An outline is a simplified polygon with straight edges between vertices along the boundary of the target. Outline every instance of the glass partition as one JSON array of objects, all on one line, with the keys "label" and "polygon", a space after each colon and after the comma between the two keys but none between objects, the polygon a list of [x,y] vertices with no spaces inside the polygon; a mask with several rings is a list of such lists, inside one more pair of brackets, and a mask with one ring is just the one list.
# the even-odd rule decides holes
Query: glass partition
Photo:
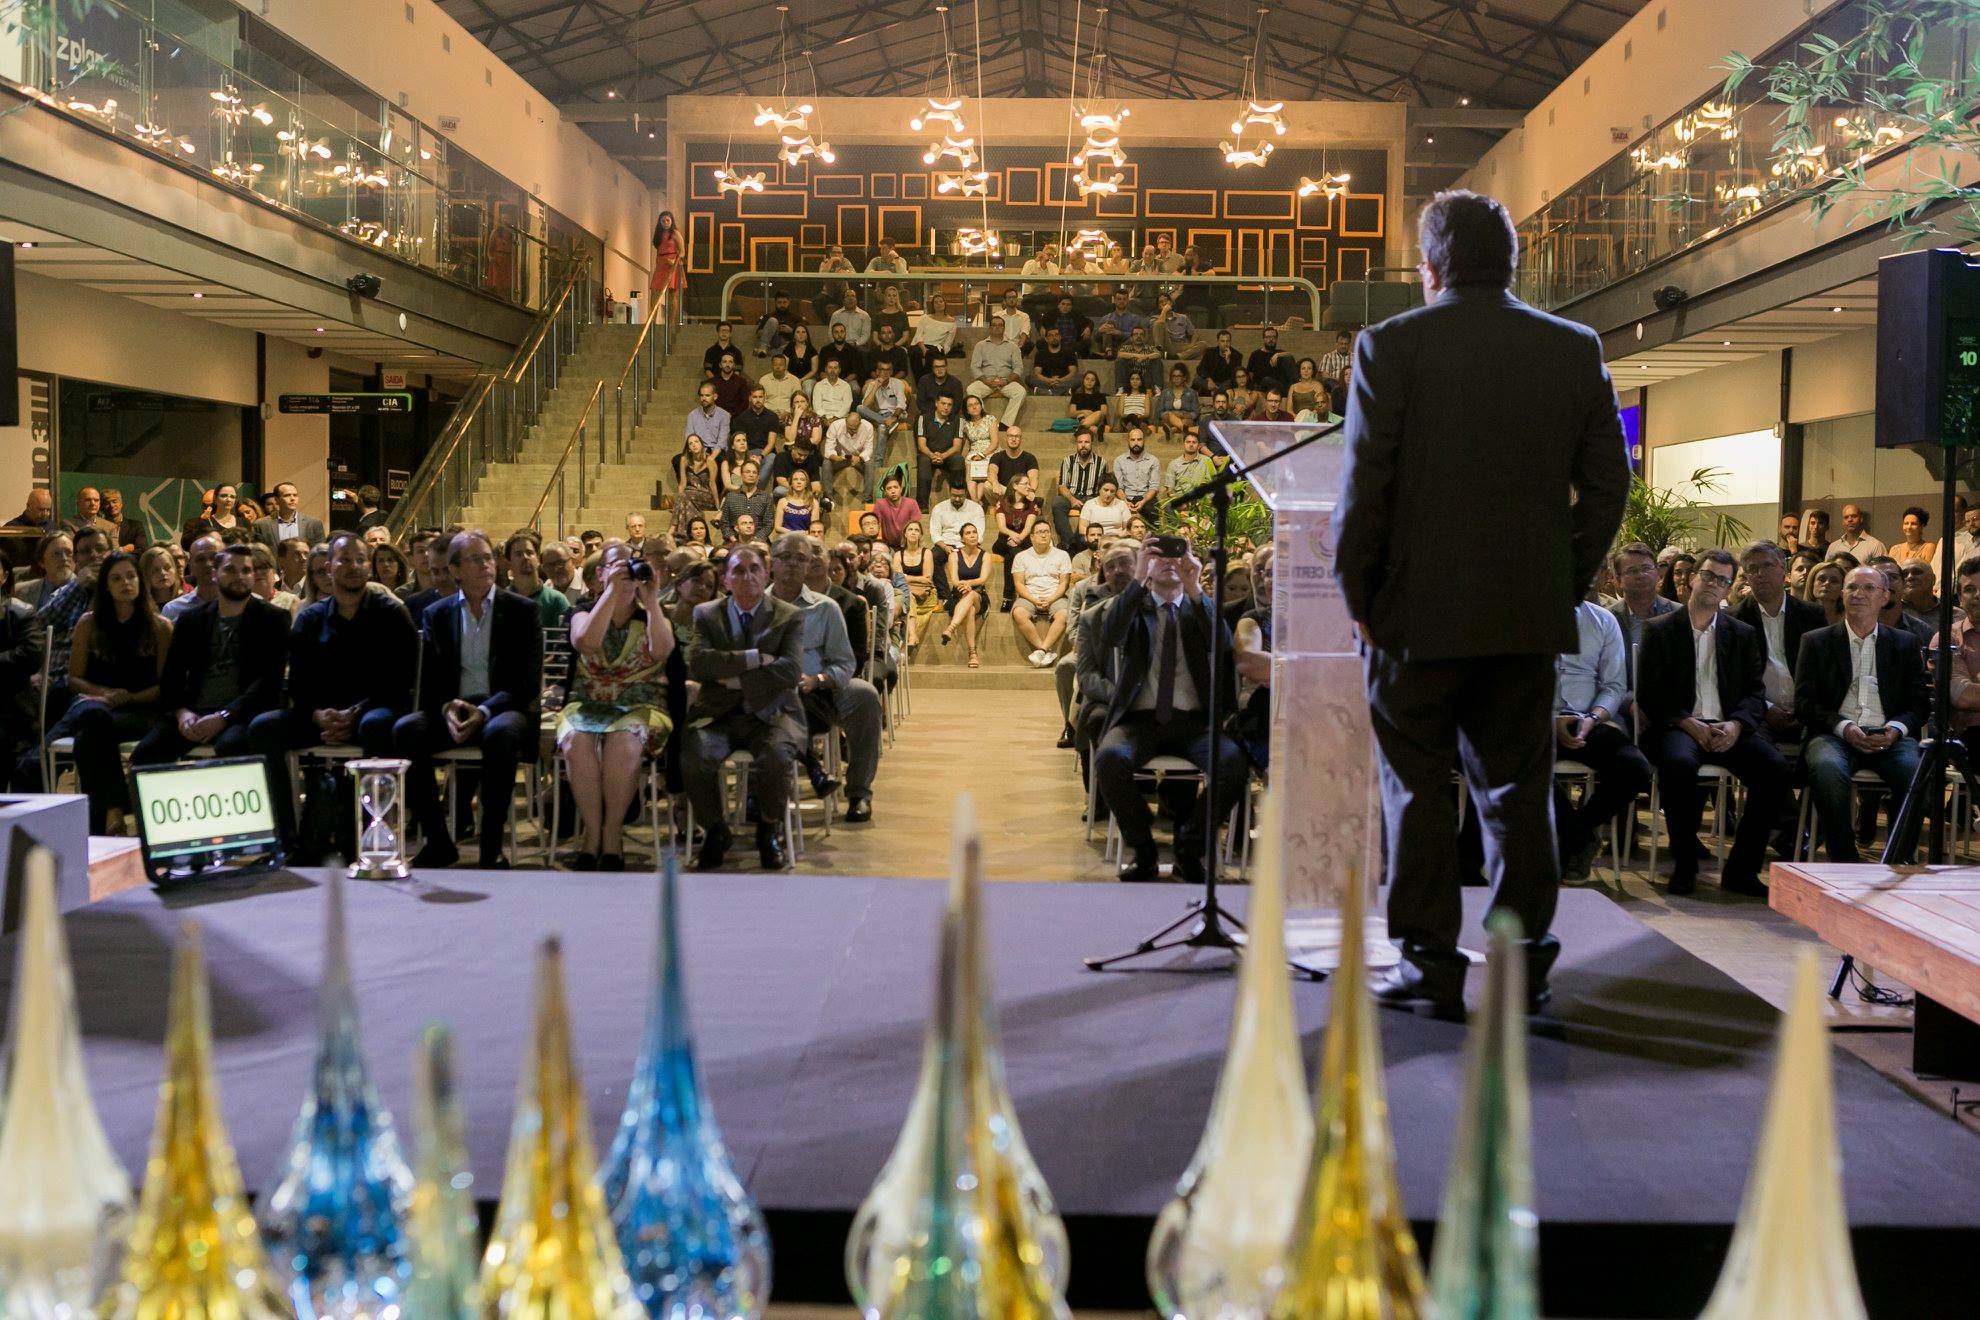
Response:
[{"label": "glass partition", "polygon": [[[1848,168],[1904,146],[1909,130],[1870,108],[1864,95],[1854,95],[1811,117],[1812,143],[1790,158],[1777,159],[1772,148],[1781,131],[1781,104],[1768,99],[1764,80],[1754,76],[1731,99],[1717,93],[1701,98],[1555,198],[1520,225],[1522,257],[1517,287],[1521,297],[1540,307],[1555,307],[1599,290],[1780,206],[1801,199]],[[1845,39],[1861,31],[1870,0],[1852,0],[1805,26],[1756,60],[1761,66],[1786,58],[1810,41]],[[1956,78],[1968,60],[1974,24],[1935,27],[1918,52],[1918,77]],[[1865,58],[1855,77],[1861,92],[1880,92],[1886,70]]]},{"label": "glass partition", "polygon": [[0,39],[0,73],[53,109],[80,117],[127,141],[289,214],[390,256],[522,307],[540,309],[560,272],[586,253],[602,259],[602,241],[553,212],[518,186],[411,117],[331,71],[317,69],[308,77],[237,35],[247,15],[210,14],[195,0],[92,0],[89,5],[49,4]]}]

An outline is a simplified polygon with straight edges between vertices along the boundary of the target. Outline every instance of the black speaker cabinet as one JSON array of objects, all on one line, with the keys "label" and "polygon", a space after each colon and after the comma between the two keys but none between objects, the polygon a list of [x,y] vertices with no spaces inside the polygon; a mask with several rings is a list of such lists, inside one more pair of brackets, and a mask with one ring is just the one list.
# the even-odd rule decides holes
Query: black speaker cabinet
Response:
[{"label": "black speaker cabinet", "polygon": [[0,427],[20,426],[18,372],[18,325],[14,275],[15,249],[10,241],[0,240]]},{"label": "black speaker cabinet", "polygon": [[1955,249],[1936,249],[1884,257],[1878,268],[1876,443],[1879,447],[1971,448],[1980,443],[1975,406],[1980,397],[1980,266]]}]

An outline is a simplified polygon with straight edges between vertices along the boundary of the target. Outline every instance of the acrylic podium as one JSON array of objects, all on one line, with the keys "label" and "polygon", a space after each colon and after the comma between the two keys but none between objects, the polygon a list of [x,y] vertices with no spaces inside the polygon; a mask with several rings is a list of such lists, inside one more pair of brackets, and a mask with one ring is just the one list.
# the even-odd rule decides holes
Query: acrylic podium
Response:
[{"label": "acrylic podium", "polygon": [[1334,574],[1333,518],[1344,468],[1343,435],[1328,435],[1268,466],[1258,465],[1319,428],[1315,423],[1211,422],[1212,435],[1249,475],[1249,483],[1274,514],[1273,612],[1270,772],[1283,804],[1287,951],[1295,965],[1314,970],[1332,969],[1338,958],[1340,927],[1337,888],[1353,873],[1369,888],[1367,947],[1370,966],[1389,966],[1399,959],[1380,914],[1381,844],[1373,749],[1360,646]]}]

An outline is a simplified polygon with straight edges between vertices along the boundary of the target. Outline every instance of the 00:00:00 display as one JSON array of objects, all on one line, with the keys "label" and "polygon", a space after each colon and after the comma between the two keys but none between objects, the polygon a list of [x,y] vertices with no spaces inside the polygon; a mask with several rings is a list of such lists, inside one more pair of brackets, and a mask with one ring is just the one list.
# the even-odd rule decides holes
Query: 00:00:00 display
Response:
[{"label": "00:00:00 display", "polygon": [[213,793],[192,795],[184,799],[173,797],[155,800],[150,805],[150,814],[154,824],[178,823],[190,816],[194,820],[218,819],[224,816],[256,814],[262,810],[262,794],[255,790],[235,790],[230,794]]}]

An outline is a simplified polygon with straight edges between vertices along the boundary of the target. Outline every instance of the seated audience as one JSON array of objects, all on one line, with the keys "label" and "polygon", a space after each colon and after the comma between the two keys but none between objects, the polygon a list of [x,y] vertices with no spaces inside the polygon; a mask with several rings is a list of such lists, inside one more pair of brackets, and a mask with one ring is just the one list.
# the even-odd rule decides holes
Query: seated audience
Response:
[{"label": "seated audience", "polygon": [[1029,545],[1032,527],[1042,519],[1042,510],[1031,488],[1032,472],[1022,471],[1013,477],[1013,484],[1005,490],[1004,498],[996,504],[994,514],[997,532],[992,548],[1001,561],[1003,578],[1001,612],[1009,612],[1014,599],[1012,572],[1014,556]]},{"label": "seated audience", "polygon": [[[436,533],[425,541],[421,558],[425,564],[425,586],[409,594],[404,601],[408,614],[416,628],[423,627],[424,610],[435,602],[455,594],[457,590],[448,560],[448,553],[451,537]],[[415,570],[419,568],[420,560],[415,560]]]},{"label": "seated audience", "polygon": [[1077,309],[1077,301],[1073,293],[1061,293],[1057,299],[1055,309],[1046,316],[1044,326],[1047,331],[1056,330],[1059,334],[1063,349],[1075,357],[1092,354],[1093,348],[1093,324],[1089,318]]},{"label": "seated audience", "polygon": [[922,507],[915,498],[903,494],[904,480],[900,470],[883,473],[880,498],[874,502],[869,515],[876,520],[878,537],[889,546],[899,550],[905,543],[906,530],[909,525],[918,525],[923,515]]},{"label": "seated audience", "polygon": [[780,349],[771,355],[771,370],[758,379],[757,386],[762,392],[764,406],[775,415],[788,414],[793,399],[802,393],[803,381],[789,370],[789,352]]},{"label": "seated audience", "polygon": [[684,426],[684,437],[698,438],[708,452],[718,453],[727,448],[733,433],[730,414],[718,405],[716,387],[710,382],[704,382],[699,388],[697,406],[689,411]]},{"label": "seated audience", "polygon": [[[863,341],[850,336],[847,323],[835,315],[827,343],[819,350],[818,365],[821,373],[836,365],[838,377],[853,389],[864,382],[869,373],[867,357],[862,347]],[[814,385],[814,403],[818,402]]]},{"label": "seated audience", "polygon": [[1962,529],[1955,535],[1953,560],[1956,570],[1969,559],[1980,554],[1980,505],[1965,509],[1961,516],[1963,520]]},{"label": "seated audience", "polygon": [[29,564],[38,574],[19,582],[12,593],[13,598],[34,609],[70,583],[75,573],[74,542],[66,530],[43,534],[36,543]]},{"label": "seated audience", "polygon": [[791,798],[793,765],[807,743],[799,687],[803,675],[803,617],[796,608],[767,594],[769,571],[765,556],[752,545],[731,546],[721,561],[726,595],[694,607],[686,643],[688,676],[700,685],[689,708],[683,765],[688,796],[704,835],[694,868],[709,871],[722,866],[732,837],[723,810],[721,787],[722,764],[735,749],[751,751],[750,790],[758,807],[757,847],[763,869],[779,869],[784,865],[783,807]]},{"label": "seated audience", "polygon": [[779,410],[772,409],[768,404],[768,393],[760,384],[748,388],[745,406],[732,413],[730,424],[733,432],[743,434],[751,451],[760,454],[770,449],[783,430],[784,420]]},{"label": "seated audience", "polygon": [[952,416],[961,417],[966,396],[964,384],[950,369],[947,357],[930,358],[927,368],[916,380],[913,401],[917,417],[933,414],[937,397],[946,397],[950,399]]},{"label": "seated audience", "polygon": [[1184,367],[1178,365],[1171,368],[1169,374],[1169,388],[1159,395],[1155,411],[1155,420],[1163,427],[1171,439],[1193,432],[1198,424],[1201,410],[1198,393],[1189,387],[1187,373]]},{"label": "seated audience", "polygon": [[[937,394],[933,411],[919,416],[916,421],[916,500],[923,507],[930,505],[935,475],[939,470],[951,495],[963,496],[966,487],[964,443],[959,420],[952,412],[952,405],[947,395]],[[981,397],[971,396],[980,415],[982,407]]]},{"label": "seated audience", "polygon": [[542,649],[540,611],[534,603],[495,587],[497,552],[490,538],[476,529],[454,535],[447,556],[460,592],[427,608],[423,623],[425,639],[420,681],[420,709],[400,718],[393,731],[396,754],[413,762],[407,777],[407,806],[425,841],[412,864],[424,868],[451,866],[459,857],[436,787],[433,756],[442,749],[480,747],[480,868],[509,869],[504,835],[518,766],[526,753],[533,761],[538,747]]},{"label": "seated audience", "polygon": [[1083,426],[1074,434],[1073,449],[1060,463],[1055,490],[1048,502],[1048,510],[1059,545],[1072,555],[1089,548],[1078,519],[1082,508],[1098,494],[1100,483],[1109,471],[1107,464],[1095,451],[1095,431]]},{"label": "seated audience", "polygon": [[[1157,554],[1155,540],[1142,543],[1132,582],[1086,627],[1099,627],[1101,653],[1112,656],[1115,683],[1094,756],[1094,774],[1100,793],[1118,825],[1127,859],[1118,876],[1128,882],[1154,881],[1159,875],[1153,817],[1135,773],[1156,755],[1178,756],[1202,769],[1208,784],[1212,830],[1223,821],[1247,784],[1248,769],[1237,743],[1207,723],[1210,647],[1229,648],[1228,635],[1201,592],[1201,567],[1192,553],[1179,558]],[[1174,841],[1174,876],[1188,884],[1203,883],[1206,840],[1204,820],[1191,785],[1171,780],[1176,792],[1168,804],[1177,822]],[[1236,709],[1232,665],[1217,666],[1220,709]]]},{"label": "seated audience", "polygon": [[1937,542],[1924,539],[1924,532],[1929,525],[1931,515],[1921,506],[1914,505],[1906,508],[1902,516],[1901,527],[1902,539],[1888,548],[1890,554],[1902,568],[1918,562],[1934,568],[1937,564],[1939,549]]},{"label": "seated audience", "polygon": [[1594,773],[1594,784],[1574,807],[1563,780],[1555,779],[1555,819],[1564,879],[1586,879],[1599,846],[1598,833],[1603,824],[1612,824],[1650,785],[1649,763],[1618,721],[1628,696],[1626,651],[1621,627],[1613,613],[1593,600],[1584,600],[1577,607],[1578,650],[1558,656],[1554,730],[1556,760],[1580,763]]},{"label": "seated audience", "polygon": [[[847,286],[842,280],[825,280],[817,282],[817,291],[812,300],[815,311],[821,321],[827,318],[841,305]],[[831,246],[819,265],[819,273],[853,273],[856,269],[846,257],[842,247],[836,244]]]},{"label": "seated audience", "polygon": [[[1067,629],[1070,604],[1067,594],[1071,586],[1072,566],[1069,554],[1054,545],[1050,524],[1034,515],[1029,532],[1029,544],[1010,557],[1008,572],[1014,597],[1009,609],[1018,639],[1027,645],[1029,662],[1037,668],[1050,668],[1058,659],[1058,643]],[[1037,623],[1041,617],[1048,621],[1042,634]]]},{"label": "seated audience", "polygon": [[[1928,645],[1935,630],[1934,624],[1907,611],[1903,602],[1904,586],[1902,570],[1895,559],[1886,554],[1873,556],[1864,565],[1875,568],[1885,577],[1887,594],[1880,620],[1884,625],[1911,632],[1921,651]],[[1839,558],[1833,562],[1843,564],[1843,559]]]},{"label": "seated audience", "polygon": [[871,424],[874,434],[866,459],[860,469],[861,483],[857,495],[864,500],[873,489],[871,474],[886,469],[894,431],[908,427],[913,416],[903,381],[895,374],[892,362],[882,359],[875,363],[872,379],[867,382],[857,416]]},{"label": "seated audience", "polygon": [[1093,431],[1097,434],[1105,432],[1111,420],[1111,400],[1102,387],[1097,373],[1089,370],[1082,373],[1069,398],[1068,412],[1079,429]]},{"label": "seated audience", "polygon": [[937,579],[936,557],[926,543],[922,523],[913,520],[904,526],[896,564],[906,583],[907,611],[905,641],[910,659],[917,653],[928,621],[941,606],[942,588]]},{"label": "seated audience", "polygon": [[1839,623],[1842,617],[1842,593],[1845,571],[1836,561],[1825,561],[1809,572],[1804,584],[1805,599],[1823,611],[1823,627]]},{"label": "seated audience", "polygon": [[[76,494],[76,515],[63,521],[63,529],[73,534],[87,527],[99,528],[113,543],[118,529],[117,524],[104,514],[101,492],[93,486],[84,486]],[[222,487],[226,492],[226,506],[231,511],[234,504],[234,487]]]},{"label": "seated audience", "polygon": [[1229,390],[1236,383],[1237,373],[1244,368],[1244,355],[1233,346],[1231,330],[1218,330],[1215,346],[1204,353],[1199,362],[1195,386],[1201,396]]},{"label": "seated audience", "polygon": [[[863,617],[855,630],[847,610],[866,616],[865,601],[846,588],[830,589],[830,563],[821,539],[790,533],[777,541],[771,559],[771,595],[802,611],[799,693],[810,735],[834,736],[835,730],[846,738],[845,784],[846,808],[844,819],[853,824],[871,821],[872,781],[877,770],[882,732],[882,703],[876,687],[857,675],[870,640],[871,620]],[[823,797],[838,788],[814,765],[810,769],[814,786]]]},{"label": "seated audience", "polygon": [[1295,365],[1291,354],[1280,347],[1278,340],[1279,332],[1276,326],[1267,323],[1261,333],[1261,345],[1248,356],[1246,364],[1250,377],[1261,389],[1274,384],[1282,391],[1289,387],[1295,375]]},{"label": "seated audience", "polygon": [[[75,622],[66,656],[66,689],[74,700],[46,732],[47,742],[70,737],[78,787],[87,798],[90,834],[122,833],[129,802],[120,746],[144,737],[158,718],[161,686],[172,627],[158,616],[140,580],[134,556],[118,551],[88,570],[88,586],[80,576],[63,590],[80,595],[87,606]],[[239,582],[243,600],[248,589],[244,557]],[[108,537],[91,525],[84,530],[105,545]]]},{"label": "seated audience", "polygon": [[1180,455],[1171,460],[1164,471],[1163,484],[1163,498],[1173,498],[1209,480],[1216,472],[1216,464],[1203,452],[1199,434],[1193,430],[1182,433]]},{"label": "seated audience", "polygon": [[109,552],[109,538],[101,529],[88,525],[70,535],[74,548],[73,571],[67,582],[55,591],[43,593],[35,613],[35,628],[40,637],[49,675],[48,718],[53,721],[63,713],[70,698],[68,678],[74,632],[84,616],[94,608],[100,568]]},{"label": "seated audience", "polygon": [[1901,577],[1903,588],[1902,606],[1905,612],[1912,617],[1930,621],[1936,620],[1939,607],[1939,598],[1936,589],[1936,564],[1924,561],[1914,561],[1902,565]]},{"label": "seated audience", "polygon": [[[962,318],[949,312],[945,297],[937,292],[930,296],[927,307],[915,325],[907,346],[912,367],[917,382],[934,373],[951,380],[946,371],[946,358],[959,353],[957,338]],[[943,362],[942,372],[936,373],[936,362]],[[924,387],[924,397],[922,407],[927,408]]]},{"label": "seated audience", "polygon": [[183,584],[180,579],[177,561],[167,546],[151,546],[139,556],[138,562],[141,579],[155,609],[159,609],[182,594]]},{"label": "seated audience", "polygon": [[965,410],[959,426],[963,448],[962,464],[971,499],[990,504],[991,456],[997,449],[1002,427],[987,413],[983,399],[972,396],[965,400]]},{"label": "seated audience", "polygon": [[1019,475],[1031,478],[1035,493],[1036,478],[1039,466],[1036,457],[1024,448],[1024,435],[1018,427],[1008,427],[1003,433],[1001,446],[988,455],[989,471],[984,491],[987,500],[1002,500],[1010,493]]},{"label": "seated audience", "polygon": [[275,555],[272,549],[263,542],[253,542],[248,545],[251,561],[251,589],[258,598],[292,615],[301,607],[300,597],[281,588]]},{"label": "seated audience", "polygon": [[959,525],[957,545],[937,561],[944,576],[946,601],[951,615],[949,624],[940,635],[942,645],[950,645],[958,628],[963,632],[970,668],[979,668],[978,636],[982,617],[988,612],[987,553],[982,544],[981,523],[965,521]]},{"label": "seated audience", "polygon": [[113,548],[139,552],[148,547],[149,540],[143,520],[125,517],[124,497],[121,490],[107,487],[102,494],[102,517],[104,522],[114,526]]},{"label": "seated audience", "polygon": [[1129,291],[1123,288],[1112,293],[1112,310],[1102,316],[1092,330],[1092,343],[1095,356],[1114,358],[1121,345],[1131,339],[1135,330],[1139,329],[1145,334],[1148,327],[1147,319],[1132,307]]},{"label": "seated audience", "polygon": [[1053,325],[1045,330],[1044,343],[1035,351],[1031,368],[1025,379],[1030,391],[1051,395],[1069,395],[1073,390],[1080,371],[1078,353],[1066,345],[1057,326]]},{"label": "seated audience", "polygon": [[783,350],[789,343],[789,328],[797,322],[797,314],[792,310],[790,295],[780,290],[775,294],[770,307],[766,309],[757,322],[754,356],[762,358]]},{"label": "seated audience", "polygon": [[[396,597],[409,585],[412,579],[408,562],[404,554],[395,546],[388,544],[371,546],[370,565],[372,580]],[[296,610],[300,610],[301,602],[298,596]]]},{"label": "seated audience", "polygon": [[1918,736],[1924,731],[1930,702],[1921,650],[1911,632],[1879,623],[1890,592],[1883,571],[1868,565],[1850,571],[1844,585],[1844,621],[1814,630],[1802,638],[1795,683],[1795,705],[1807,734],[1802,756],[1818,828],[1832,863],[1857,863],[1856,827],[1850,808],[1852,775],[1867,770],[1883,780],[1895,801],[1901,800],[1911,783],[1919,758]]},{"label": "seated audience", "polygon": [[[1120,397],[1119,404],[1122,417],[1152,417],[1154,412],[1152,398],[1156,392],[1155,385],[1161,379],[1162,353],[1148,337],[1146,327],[1137,327],[1117,351],[1115,358],[1114,382]],[[1143,394],[1149,396],[1150,402],[1144,405],[1131,402]]]},{"label": "seated audience", "polygon": [[1741,560],[1741,572],[1750,596],[1732,616],[1756,631],[1764,644],[1766,664],[1763,680],[1766,703],[1765,719],[1768,733],[1778,744],[1801,736],[1801,728],[1794,715],[1795,674],[1803,636],[1827,625],[1820,608],[1790,596],[1787,591],[1786,567],[1780,546],[1761,540],[1750,546]]},{"label": "seated audience", "polygon": [[1128,531],[1132,516],[1132,507],[1119,497],[1119,484],[1113,476],[1107,475],[1100,479],[1096,496],[1081,506],[1078,514],[1082,538],[1090,545],[1096,545],[1106,538],[1120,535]]},{"label": "seated audience", "polygon": [[790,475],[787,493],[777,499],[769,525],[779,533],[794,532],[809,532],[823,524],[819,498],[811,486],[808,474],[802,469],[796,469]]},{"label": "seated audience", "polygon": [[1268,545],[1254,554],[1243,594],[1230,590],[1231,577],[1227,576],[1226,598],[1235,614],[1233,630],[1233,664],[1238,680],[1240,708],[1225,728],[1237,741],[1251,763],[1261,771],[1269,769],[1272,660],[1273,588],[1272,567],[1274,549]]},{"label": "seated audience", "polygon": [[[1057,746],[1063,750],[1077,747],[1084,782],[1087,759],[1097,738],[1111,691],[1111,674],[1111,662],[1098,654],[1097,633],[1088,626],[1099,617],[1098,609],[1131,582],[1138,554],[1135,545],[1116,540],[1099,547],[1093,574],[1076,581],[1070,590],[1065,653],[1057,663],[1054,676],[1064,724]],[[1089,647],[1089,636],[1096,642]]]},{"label": "seated audience", "polygon": [[[301,609],[288,633],[288,693],[286,705],[257,714],[252,725],[252,750],[278,767],[289,752],[325,745],[356,746],[366,758],[392,755],[394,726],[411,702],[418,637],[415,624],[404,606],[388,593],[370,590],[369,560],[362,542],[351,532],[334,533],[329,542],[330,596]],[[348,777],[333,765],[320,774],[304,778],[309,830],[297,826],[287,794],[275,794],[276,817],[295,857],[314,860],[336,841],[346,856],[355,845],[349,799]]]},{"label": "seated audience", "polygon": [[[866,408],[859,412],[836,420],[826,429],[823,452],[826,489],[836,497],[840,477],[848,471],[853,472],[855,497],[863,499],[869,487],[870,474],[878,468],[874,462],[878,440],[875,421]],[[891,429],[893,416],[883,412],[876,414],[886,419],[877,424]],[[875,376],[874,386],[882,383],[882,376]]]},{"label": "seated audience", "polygon": [[[563,625],[571,612],[571,603],[563,593],[543,579],[541,572],[540,541],[534,532],[523,530],[512,534],[504,544],[503,553],[509,577],[508,590],[538,605],[541,626],[547,629]],[[635,525],[644,533],[644,515],[634,514],[627,518],[629,535]],[[627,541],[627,549],[635,557],[644,557]]]},{"label": "seated audience", "polygon": [[[183,758],[196,747],[210,747],[217,757],[235,757],[254,753],[253,721],[281,702],[291,615],[253,592],[253,550],[267,551],[266,544],[226,546],[220,551],[214,570],[216,597],[183,612],[173,626],[158,689],[162,715],[143,736],[131,758],[133,765],[161,764]],[[270,787],[286,788],[287,768],[278,761],[269,765]]]},{"label": "seated audience", "polygon": [[721,320],[716,324],[715,339],[704,352],[703,369],[703,381],[712,381],[719,373],[720,365],[724,357],[733,357],[740,361],[743,349],[733,340],[733,324],[726,320]]},{"label": "seated audience", "polygon": [[1844,506],[1842,512],[1843,535],[1828,543],[1825,558],[1834,559],[1843,554],[1852,555],[1858,563],[1865,563],[1874,556],[1887,554],[1886,544],[1867,531],[1867,518],[1859,505],[1852,503]]},{"label": "seated audience", "polygon": [[1805,584],[1808,576],[1823,559],[1820,551],[1804,545],[1791,554],[1786,579],[1787,592],[1796,600],[1806,601]]},{"label": "seated audience", "polygon": [[[1971,554],[1959,564],[1958,571],[1958,610],[1952,625],[1952,642],[1955,649],[1949,674],[1952,706],[1951,733],[1965,743],[1970,771],[1980,771],[1980,631],[1980,576],[1980,554]],[[1933,652],[1936,657],[1944,654],[1935,636]]]},{"label": "seated audience", "polygon": [[1746,805],[1720,878],[1721,889],[1734,893],[1765,894],[1759,868],[1787,790],[1786,764],[1765,732],[1764,646],[1755,630],[1721,612],[1720,606],[1731,587],[1738,565],[1727,551],[1715,549],[1703,552],[1693,573],[1686,607],[1649,621],[1639,651],[1636,695],[1642,711],[1642,747],[1656,768],[1675,862],[1669,891],[1677,896],[1693,892],[1704,850],[1696,837],[1702,808],[1697,773],[1704,764],[1729,770],[1747,789]]},{"label": "seated audience", "polygon": [[1119,421],[1125,427],[1154,422],[1160,397],[1149,381],[1149,375],[1138,367],[1128,371],[1126,383],[1116,396],[1114,402]]},{"label": "seated audience", "polygon": [[823,361],[821,377],[815,382],[809,396],[809,410],[815,412],[820,424],[826,424],[853,413],[856,399],[853,380],[842,374],[845,360],[842,356],[834,356]]},{"label": "seated audience", "polygon": [[573,869],[615,872],[624,870],[623,825],[638,790],[644,762],[661,754],[672,728],[667,709],[667,666],[675,646],[674,634],[661,605],[661,585],[656,575],[636,582],[631,573],[633,560],[624,544],[608,541],[601,552],[600,595],[587,610],[572,617],[571,641],[573,652],[570,696],[558,714],[556,743],[565,761],[580,822],[580,839]]},{"label": "seated audience", "polygon": [[1296,373],[1286,392],[1287,407],[1296,414],[1312,411],[1315,420],[1326,420],[1331,404],[1328,388],[1321,378],[1318,364],[1310,357],[1301,357],[1296,364]]},{"label": "seated audience", "polygon": [[752,383],[740,368],[740,359],[732,353],[724,355],[716,375],[706,383],[713,391],[716,405],[730,417],[731,428],[735,427],[737,418],[747,409]]},{"label": "seated audience", "polygon": [[4,524],[11,528],[29,528],[46,535],[58,530],[54,514],[54,503],[52,493],[44,487],[31,487],[25,497],[23,512]]},{"label": "seated audience", "polygon": [[916,376],[908,351],[901,341],[904,337],[892,324],[875,323],[875,341],[866,354],[869,374],[876,373],[883,362],[889,366],[893,380],[901,389],[904,395],[911,396]]},{"label": "seated audience", "polygon": [[1127,450],[1114,459],[1113,472],[1121,498],[1126,503],[1130,515],[1147,514],[1158,499],[1162,483],[1162,471],[1159,459],[1145,452],[1145,433],[1139,425],[1127,428]]},{"label": "seated audience", "polygon": [[966,387],[966,393],[984,400],[987,409],[989,397],[994,395],[1005,400],[1003,423],[1008,426],[1016,424],[1026,392],[1023,382],[1023,364],[1018,346],[1005,337],[1006,319],[1000,314],[992,316],[988,335],[977,343],[970,358],[972,380]]},{"label": "seated audience", "polygon": [[720,518],[725,534],[734,537],[738,531],[738,519],[746,515],[750,518],[752,531],[768,526],[771,522],[775,506],[774,492],[759,486],[759,464],[752,458],[740,466],[738,487],[723,497],[720,508]]},{"label": "seated audience", "polygon": [[[1022,356],[1031,354],[1035,347],[1032,316],[1021,306],[1017,288],[1013,287],[1004,291],[1002,307],[995,313],[1004,320],[1006,336]],[[1041,292],[1040,296],[1033,301],[1042,310],[1051,299],[1051,294]]]}]

